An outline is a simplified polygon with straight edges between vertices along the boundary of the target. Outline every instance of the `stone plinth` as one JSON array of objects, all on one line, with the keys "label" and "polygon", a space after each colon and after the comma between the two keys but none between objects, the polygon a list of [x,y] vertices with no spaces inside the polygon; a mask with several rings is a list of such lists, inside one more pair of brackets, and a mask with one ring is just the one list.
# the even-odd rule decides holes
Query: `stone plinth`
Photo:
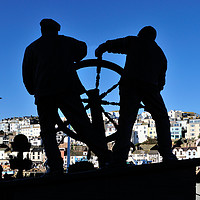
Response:
[{"label": "stone plinth", "polygon": [[127,199],[154,200],[195,200],[196,194],[196,174],[195,172],[196,166],[200,165],[200,159],[192,159],[190,160],[176,161],[170,164],[161,163],[129,167],[95,170],[84,172],[68,174],[58,177],[34,178],[10,181],[0,183],[1,196],[1,200],[25,200],[56,199],[67,199],[71,200],[76,199],[96,199],[100,200],[107,199],[111,200],[114,199],[119,199],[123,200]]}]

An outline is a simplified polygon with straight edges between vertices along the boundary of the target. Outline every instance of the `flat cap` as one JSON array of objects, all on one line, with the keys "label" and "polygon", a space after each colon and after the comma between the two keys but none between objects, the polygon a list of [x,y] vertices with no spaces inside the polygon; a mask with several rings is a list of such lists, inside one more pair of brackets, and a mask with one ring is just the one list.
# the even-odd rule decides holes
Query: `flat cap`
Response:
[{"label": "flat cap", "polygon": [[61,28],[60,24],[55,21],[51,19],[42,19],[40,23],[41,28],[49,30],[53,30],[60,31],[60,26]]}]

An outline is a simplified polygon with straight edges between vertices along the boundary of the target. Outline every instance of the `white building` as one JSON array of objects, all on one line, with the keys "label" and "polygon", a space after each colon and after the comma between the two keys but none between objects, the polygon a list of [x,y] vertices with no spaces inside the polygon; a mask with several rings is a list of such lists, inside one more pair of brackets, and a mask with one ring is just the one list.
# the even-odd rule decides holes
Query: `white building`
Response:
[{"label": "white building", "polygon": [[7,119],[4,119],[0,121],[0,130],[1,130],[6,133],[10,132],[9,131],[9,123]]},{"label": "white building", "polygon": [[137,123],[138,124],[134,124],[133,129],[134,133],[136,134],[138,138],[138,142],[141,143],[147,140],[148,130],[148,126],[147,124]]},{"label": "white building", "polygon": [[28,139],[30,141],[31,138],[38,137],[40,136],[40,125],[38,124],[33,124],[31,125],[25,125],[21,126],[21,128],[20,133],[25,135]]},{"label": "white building", "polygon": [[154,139],[158,137],[157,136],[156,127],[148,127],[148,132],[147,136],[150,138]]},{"label": "white building", "polygon": [[0,160],[2,160],[6,159],[5,148],[0,148]]},{"label": "white building", "polygon": [[158,150],[138,150],[134,151],[130,156],[129,154],[129,158],[128,160],[129,162],[133,161],[132,162],[137,165],[151,163],[157,163],[162,161],[162,158],[159,153]]},{"label": "white building", "polygon": [[3,144],[3,137],[5,136],[1,135],[0,136],[0,144]]},{"label": "white building", "polygon": [[195,147],[177,147],[173,149],[173,155],[174,153],[179,160],[189,159],[198,158],[199,152],[196,151],[199,151],[199,148]]},{"label": "white building", "polygon": [[134,145],[135,144],[139,143],[138,132],[136,131],[132,131],[132,134],[131,141]]},{"label": "white building", "polygon": [[180,120],[181,120],[182,116],[182,113],[184,112],[175,110],[171,110],[168,112],[168,116],[171,118],[169,119],[173,121]]},{"label": "white building", "polygon": [[196,119],[192,120],[189,120],[189,124],[187,124],[187,132],[185,137],[188,139],[198,139],[200,135],[200,119]]},{"label": "white building", "polygon": [[46,157],[44,149],[41,147],[36,147],[32,148],[28,154],[29,154],[29,157],[33,162],[40,163],[44,162],[46,159]]},{"label": "white building", "polygon": [[170,131],[171,135],[171,139],[176,140],[181,138],[182,136],[182,129],[181,124],[177,123],[171,123]]},{"label": "white building", "polygon": [[180,124],[181,127],[185,130],[187,130],[187,124],[188,124],[187,120],[179,120],[181,121],[176,121],[176,123]]},{"label": "white building", "polygon": [[152,118],[152,117],[150,113],[145,111],[146,112],[143,112],[141,113],[142,119],[149,118],[149,119]]},{"label": "white building", "polygon": [[113,124],[111,123],[107,123],[109,124],[105,124],[105,133],[106,137],[110,135],[111,135],[117,131],[117,130]]},{"label": "white building", "polygon": [[42,145],[42,141],[41,137],[36,137],[32,138],[29,142],[31,143],[31,146],[37,146],[37,147]]},{"label": "white building", "polygon": [[21,126],[26,125],[30,125],[30,117],[22,117],[24,118],[19,117],[16,117],[12,118],[2,119],[0,122],[0,130],[2,130],[6,133],[12,132],[16,132],[18,135],[20,132],[20,130]]},{"label": "white building", "polygon": [[146,118],[142,120],[146,125],[147,123],[149,127],[155,127],[155,121],[151,118]]}]

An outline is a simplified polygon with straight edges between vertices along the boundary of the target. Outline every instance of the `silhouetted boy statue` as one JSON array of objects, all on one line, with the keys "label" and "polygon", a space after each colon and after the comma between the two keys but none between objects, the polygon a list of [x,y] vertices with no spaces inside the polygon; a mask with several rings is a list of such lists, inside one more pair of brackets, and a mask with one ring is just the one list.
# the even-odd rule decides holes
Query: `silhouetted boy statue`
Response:
[{"label": "silhouetted boy statue", "polygon": [[128,153],[130,148],[130,140],[132,132],[132,128],[135,122],[140,104],[141,100],[144,103],[146,108],[151,114],[156,123],[157,137],[159,148],[159,152],[163,157],[163,161],[176,160],[176,157],[172,154],[171,145],[170,124],[167,111],[160,92],[163,88],[165,84],[165,75],[167,68],[167,61],[163,52],[155,41],[156,37],[156,30],[150,26],[146,26],[140,30],[137,36],[130,36],[113,40],[109,40],[98,47],[95,52],[95,57],[101,57],[104,52],[127,54],[126,63],[124,68],[124,72],[121,78],[119,87],[120,91],[120,111],[118,135],[113,150],[114,163],[119,164],[125,164],[128,157]]},{"label": "silhouetted boy statue", "polygon": [[35,96],[35,103],[37,107],[41,128],[41,135],[47,156],[51,174],[63,174],[63,161],[61,157],[59,149],[57,145],[55,127],[59,108],[69,121],[76,132],[80,133],[85,142],[95,154],[99,157],[99,161],[104,162],[106,154],[108,153],[106,142],[96,139],[95,138],[95,131],[93,131],[90,121],[86,113],[80,98],[80,94],[84,93],[85,89],[82,85],[74,68],[73,67],[73,63],[79,61],[85,57],[87,53],[87,48],[86,44],[73,38],[57,34],[60,29],[60,24],[51,19],[43,19],[40,23],[42,36],[27,47],[25,53],[23,63],[23,80],[27,90],[30,94]]}]

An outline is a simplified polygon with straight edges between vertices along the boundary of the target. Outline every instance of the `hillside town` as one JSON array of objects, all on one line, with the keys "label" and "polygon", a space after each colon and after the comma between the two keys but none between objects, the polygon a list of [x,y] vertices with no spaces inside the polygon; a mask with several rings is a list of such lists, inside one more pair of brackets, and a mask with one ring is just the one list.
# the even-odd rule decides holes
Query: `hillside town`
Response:
[{"label": "hillside town", "polygon": [[[46,158],[45,153],[40,136],[40,126],[38,116],[25,116],[23,117],[14,117],[0,120],[0,163],[3,169],[2,176],[10,174],[13,175],[16,171],[10,168],[9,160],[17,155],[17,152],[13,151],[11,144],[13,143],[15,136],[21,134],[26,136],[31,147],[29,152],[24,152],[23,154],[24,158],[29,158],[32,162],[32,169],[26,173],[44,173],[46,170]],[[187,112],[172,110],[168,112],[170,123],[171,138],[173,145],[173,152],[179,160],[185,159],[200,158],[200,117],[197,113],[191,112]],[[136,165],[147,164],[162,162],[162,158],[157,149],[157,138],[155,122],[152,118],[150,113],[146,112],[141,112],[138,116],[133,128],[131,141],[134,144],[130,150],[127,163]],[[64,163],[64,168],[67,169],[67,167],[81,161],[88,161],[92,163],[96,169],[98,167],[98,158],[92,153],[88,157],[88,149],[85,144],[68,137],[64,132],[58,131],[56,136],[59,147]],[[115,124],[118,124],[119,112],[117,111],[108,112],[109,118],[105,116],[103,117],[106,136],[110,136],[117,131]],[[109,150],[113,148],[114,141],[108,143]],[[60,119],[66,121],[65,117]],[[90,113],[88,115],[91,120]]]}]

